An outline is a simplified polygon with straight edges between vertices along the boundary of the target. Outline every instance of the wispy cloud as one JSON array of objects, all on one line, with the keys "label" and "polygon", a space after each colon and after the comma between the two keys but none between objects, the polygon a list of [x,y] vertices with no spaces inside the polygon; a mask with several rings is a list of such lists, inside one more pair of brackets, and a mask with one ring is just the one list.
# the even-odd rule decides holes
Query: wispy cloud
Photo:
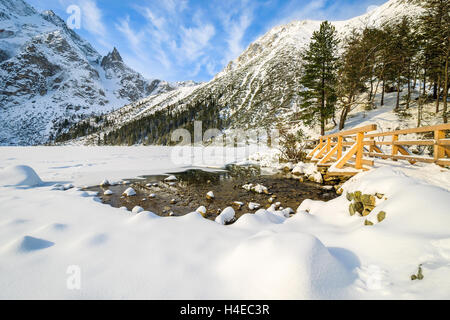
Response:
[{"label": "wispy cloud", "polygon": [[83,27],[91,33],[101,36],[106,36],[106,28],[102,20],[103,15],[96,2],[92,0],[80,0],[80,4],[82,15],[82,23]]}]

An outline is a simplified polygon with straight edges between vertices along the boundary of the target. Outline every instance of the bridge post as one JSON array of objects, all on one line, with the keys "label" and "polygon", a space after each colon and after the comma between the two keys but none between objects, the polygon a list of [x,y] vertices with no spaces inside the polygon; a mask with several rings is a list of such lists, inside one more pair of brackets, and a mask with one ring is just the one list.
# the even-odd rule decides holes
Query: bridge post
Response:
[{"label": "bridge post", "polygon": [[444,158],[445,156],[445,148],[442,146],[438,144],[438,140],[441,139],[445,139],[445,131],[441,130],[438,130],[434,131],[434,138],[436,143],[434,146],[434,160],[436,161],[441,158]]},{"label": "bridge post", "polygon": [[362,164],[363,150],[364,146],[363,144],[364,136],[364,132],[359,132],[357,133],[356,142],[357,148],[356,155],[355,168],[358,169],[362,169],[363,165]]}]

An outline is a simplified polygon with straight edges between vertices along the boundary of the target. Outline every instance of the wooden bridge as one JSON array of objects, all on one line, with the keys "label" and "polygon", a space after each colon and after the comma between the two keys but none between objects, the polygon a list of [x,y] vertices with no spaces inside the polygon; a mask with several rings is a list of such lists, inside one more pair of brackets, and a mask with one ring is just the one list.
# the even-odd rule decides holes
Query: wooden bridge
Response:
[{"label": "wooden bridge", "polygon": [[[376,124],[365,126],[320,137],[318,143],[314,149],[307,155],[307,159],[313,162],[317,162],[317,167],[328,167],[327,175],[354,175],[362,170],[369,170],[374,164],[373,158],[390,159],[394,161],[401,160],[407,160],[413,164],[417,162],[435,163],[441,166],[450,166],[450,139],[446,138],[446,134],[450,129],[450,124],[444,124],[378,133],[371,133],[377,129]],[[415,155],[408,150],[408,146],[415,146],[433,146],[433,157]],[[413,133],[427,134],[435,139],[413,140],[399,140],[399,136]],[[381,146],[390,146],[389,153],[384,153]],[[387,136],[391,141],[383,141]]]}]

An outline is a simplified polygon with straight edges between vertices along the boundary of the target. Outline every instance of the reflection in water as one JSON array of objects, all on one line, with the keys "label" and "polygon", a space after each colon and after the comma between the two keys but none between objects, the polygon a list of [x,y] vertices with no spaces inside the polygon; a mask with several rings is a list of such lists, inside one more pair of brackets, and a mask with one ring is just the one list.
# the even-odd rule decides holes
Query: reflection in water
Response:
[{"label": "reflection in water", "polygon": [[[234,205],[237,217],[245,213],[254,212],[248,208],[248,202],[254,202],[259,203],[263,209],[269,206],[269,198],[273,197],[280,202],[282,207],[289,207],[295,210],[304,199],[312,199],[327,200],[337,197],[335,190],[324,190],[320,185],[310,182],[301,182],[297,179],[288,179],[282,174],[262,175],[259,166],[248,166],[228,165],[225,170],[213,171],[207,171],[199,169],[190,169],[183,172],[171,173],[179,179],[174,182],[165,182],[166,175],[160,175],[144,176],[139,179],[130,179],[130,185],[118,185],[106,187],[95,186],[87,189],[93,191],[98,191],[103,203],[118,207],[125,207],[129,210],[138,205],[161,216],[176,215],[183,215],[193,211],[203,204],[207,209],[207,218],[214,219],[222,209],[228,206],[233,206],[233,202],[238,201],[243,202],[244,206],[240,209]],[[261,184],[269,188],[269,194],[260,194],[244,190],[241,186],[248,183]],[[122,196],[123,191],[130,186],[136,190],[136,196],[128,197]],[[215,200],[207,200],[205,196],[208,191],[212,191],[215,195]],[[109,190],[113,191],[113,195],[104,195],[104,191]],[[154,198],[149,196],[155,194]]]}]

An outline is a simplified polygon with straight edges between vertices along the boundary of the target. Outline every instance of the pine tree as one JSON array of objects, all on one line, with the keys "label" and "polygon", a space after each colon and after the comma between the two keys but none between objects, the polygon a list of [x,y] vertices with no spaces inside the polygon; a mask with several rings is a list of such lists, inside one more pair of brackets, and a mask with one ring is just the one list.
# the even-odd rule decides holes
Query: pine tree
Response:
[{"label": "pine tree", "polygon": [[422,36],[427,39],[427,46],[426,50],[429,58],[430,68],[430,79],[435,82],[436,111],[439,112],[440,85],[443,89],[443,119],[446,124],[448,120],[447,109],[447,102],[449,86],[449,66],[450,44],[450,0],[423,0],[423,6],[426,10],[421,19],[421,26]]},{"label": "pine tree", "polygon": [[327,20],[321,24],[319,31],[314,31],[309,47],[303,55],[303,75],[300,82],[304,89],[299,95],[302,99],[301,104],[301,119],[307,124],[313,125],[319,122],[321,129],[321,134],[325,134],[325,126],[326,122],[334,113],[337,98],[336,91],[337,65],[338,61],[337,52],[337,46],[339,42],[335,28]]},{"label": "pine tree", "polygon": [[357,94],[365,90],[364,84],[370,76],[370,69],[369,62],[370,58],[365,44],[361,35],[354,30],[346,40],[345,51],[342,57],[342,63],[339,72],[339,87],[338,85],[339,100],[343,106],[339,123],[339,130],[343,130],[347,116],[355,99]]}]

